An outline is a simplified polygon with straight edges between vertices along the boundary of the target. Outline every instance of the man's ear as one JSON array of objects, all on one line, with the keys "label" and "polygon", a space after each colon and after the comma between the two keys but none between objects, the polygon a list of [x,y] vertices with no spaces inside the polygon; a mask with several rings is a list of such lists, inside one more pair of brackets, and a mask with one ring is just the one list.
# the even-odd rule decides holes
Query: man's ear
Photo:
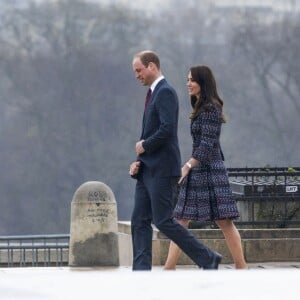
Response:
[{"label": "man's ear", "polygon": [[156,66],[153,62],[149,62],[148,66],[151,71],[155,70]]}]

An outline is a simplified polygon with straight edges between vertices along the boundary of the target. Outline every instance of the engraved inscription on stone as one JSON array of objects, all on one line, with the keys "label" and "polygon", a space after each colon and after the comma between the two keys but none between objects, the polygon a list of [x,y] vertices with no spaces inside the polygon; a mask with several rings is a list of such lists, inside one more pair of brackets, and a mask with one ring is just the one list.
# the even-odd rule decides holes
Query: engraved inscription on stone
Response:
[{"label": "engraved inscription on stone", "polygon": [[88,208],[87,213],[87,217],[90,218],[93,223],[103,223],[107,222],[107,219],[110,213],[111,213],[110,209],[106,208]]},{"label": "engraved inscription on stone", "polygon": [[109,195],[105,192],[107,191],[90,191],[88,194],[88,201],[98,202],[103,201],[107,201],[109,197]]}]

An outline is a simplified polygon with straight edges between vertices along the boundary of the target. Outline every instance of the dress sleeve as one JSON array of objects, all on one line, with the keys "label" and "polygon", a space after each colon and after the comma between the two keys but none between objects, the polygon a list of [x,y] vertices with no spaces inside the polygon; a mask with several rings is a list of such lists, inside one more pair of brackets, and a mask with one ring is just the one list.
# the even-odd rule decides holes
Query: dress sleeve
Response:
[{"label": "dress sleeve", "polygon": [[209,160],[213,150],[214,144],[218,142],[218,135],[220,128],[221,121],[220,116],[221,112],[218,109],[214,108],[209,111],[205,111],[200,113],[198,122],[200,122],[201,132],[199,137],[196,137],[196,140],[200,143],[193,148],[192,157],[199,161],[200,163]]}]

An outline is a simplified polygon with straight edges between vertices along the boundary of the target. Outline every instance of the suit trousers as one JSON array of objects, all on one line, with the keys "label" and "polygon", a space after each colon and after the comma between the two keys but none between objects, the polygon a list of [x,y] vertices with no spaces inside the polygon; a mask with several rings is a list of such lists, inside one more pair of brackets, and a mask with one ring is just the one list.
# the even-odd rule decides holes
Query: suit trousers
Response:
[{"label": "suit trousers", "polygon": [[170,239],[174,241],[191,259],[200,267],[210,263],[214,257],[214,253],[207,247],[193,236],[190,231],[178,223],[172,216],[174,206],[176,199],[176,190],[178,177],[156,177],[145,165],[141,174],[140,174],[136,184],[134,207],[131,220],[131,224],[133,251],[133,270],[151,270],[152,266],[152,238],[153,230],[151,225],[152,223],[164,234]]}]

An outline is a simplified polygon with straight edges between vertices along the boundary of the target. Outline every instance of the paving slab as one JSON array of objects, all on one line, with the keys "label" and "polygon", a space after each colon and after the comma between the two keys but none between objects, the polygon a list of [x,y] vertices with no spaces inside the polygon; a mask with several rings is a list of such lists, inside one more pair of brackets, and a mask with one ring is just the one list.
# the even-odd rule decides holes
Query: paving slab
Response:
[{"label": "paving slab", "polygon": [[249,270],[235,270],[232,265],[221,265],[219,271],[204,271],[192,266],[181,266],[175,271],[163,271],[161,267],[154,267],[151,272],[133,272],[130,267],[100,267],[86,268],[50,267],[0,268],[0,300],[27,300],[43,299],[48,300],[57,299],[61,300],[94,299],[163,300],[172,300],[192,298],[196,299],[249,300],[266,300],[299,299],[300,295],[299,283],[300,279],[300,262],[295,262],[283,263],[249,264]]}]

